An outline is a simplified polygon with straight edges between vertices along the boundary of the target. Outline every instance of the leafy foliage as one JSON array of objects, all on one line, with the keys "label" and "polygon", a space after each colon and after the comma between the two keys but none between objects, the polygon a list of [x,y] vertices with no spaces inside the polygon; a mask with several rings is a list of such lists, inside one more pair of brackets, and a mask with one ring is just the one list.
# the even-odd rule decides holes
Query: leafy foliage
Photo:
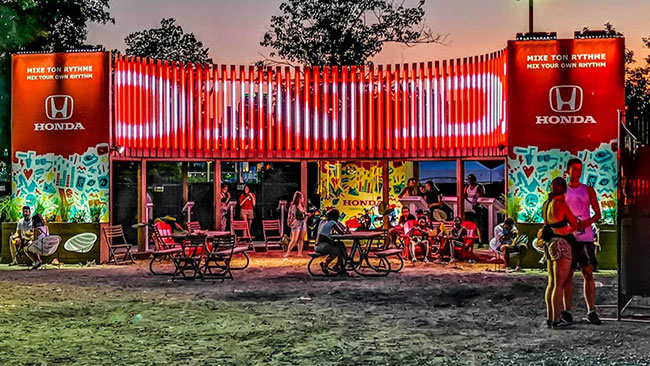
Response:
[{"label": "leafy foliage", "polygon": [[424,0],[420,0],[416,7],[406,7],[401,3],[397,5],[385,0],[288,0],[280,5],[281,15],[272,16],[270,30],[264,36],[261,45],[275,49],[270,56],[310,66],[323,65],[350,65],[367,63],[369,59],[381,51],[386,42],[397,42],[410,46],[421,43],[444,43],[445,36],[433,33],[424,21]]},{"label": "leafy foliage", "polygon": [[17,222],[22,215],[22,208],[15,197],[8,196],[3,198],[0,202],[0,216],[5,220],[11,222]]},{"label": "leafy foliage", "polygon": [[176,20],[172,18],[167,19],[162,19],[160,27],[132,33],[125,38],[125,42],[127,46],[125,53],[133,56],[148,57],[183,62],[190,62],[211,63],[212,61],[208,56],[208,48],[204,48],[202,42],[196,39],[194,33],[185,33],[181,27],[175,24]]},{"label": "leafy foliage", "polygon": [[[650,113],[650,55],[644,59],[645,65],[634,67],[632,66],[635,62],[633,51],[629,50],[626,53],[626,103],[628,110],[632,116],[644,115],[649,117]],[[650,48],[650,37],[641,38],[645,48]]]}]

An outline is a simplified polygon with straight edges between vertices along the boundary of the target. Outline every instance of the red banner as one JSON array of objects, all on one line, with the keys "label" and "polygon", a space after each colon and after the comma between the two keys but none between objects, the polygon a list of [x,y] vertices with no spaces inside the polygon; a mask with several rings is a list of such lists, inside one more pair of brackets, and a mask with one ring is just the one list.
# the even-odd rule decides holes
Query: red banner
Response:
[{"label": "red banner", "polygon": [[103,52],[85,53],[27,54],[13,56],[12,108],[12,158],[16,161],[16,151],[34,151],[38,154],[54,153],[66,157],[75,153],[83,153],[89,148],[109,141],[109,65],[108,54]]},{"label": "red banner", "polygon": [[508,108],[509,114],[508,123],[509,146],[535,146],[542,150],[557,148],[575,153],[582,149],[595,150],[602,142],[609,142],[617,137],[617,109],[624,109],[624,39],[620,38],[603,39],[540,41],[510,41],[508,45],[508,69],[509,79]]}]

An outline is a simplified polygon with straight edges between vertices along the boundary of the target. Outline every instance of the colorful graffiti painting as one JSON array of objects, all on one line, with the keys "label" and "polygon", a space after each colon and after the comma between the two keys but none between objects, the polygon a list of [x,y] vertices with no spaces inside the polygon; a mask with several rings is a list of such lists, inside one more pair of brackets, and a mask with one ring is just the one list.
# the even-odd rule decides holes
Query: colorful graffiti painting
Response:
[{"label": "colorful graffiti painting", "polygon": [[[336,207],[341,211],[342,219],[362,214],[364,208],[370,208],[379,204],[377,198],[382,196],[382,162],[363,162],[319,162],[319,193],[321,197],[321,207]],[[400,162],[389,162],[389,181],[391,189],[389,193],[389,204],[397,205],[397,196],[404,186],[406,170],[404,163]]]},{"label": "colorful graffiti painting", "polygon": [[12,192],[21,205],[35,206],[44,202],[51,207],[64,202],[70,205],[69,217],[85,218],[85,221],[90,221],[93,208],[98,209],[99,222],[108,222],[109,186],[109,149],[108,144],[99,144],[94,147],[89,147],[84,154],[73,154],[66,158],[60,155],[51,153],[38,155],[33,151],[17,151],[15,157],[17,162],[12,163]]},{"label": "colorful graffiti painting", "polygon": [[595,150],[585,150],[578,152],[577,156],[563,150],[555,149],[539,151],[536,146],[521,147],[517,146],[513,147],[514,158],[510,158],[508,164],[508,199],[514,201],[520,207],[517,219],[521,222],[539,223],[543,221],[541,215],[541,208],[547,196],[551,181],[556,177],[561,176],[566,177],[566,164],[569,159],[575,157],[580,158],[584,164],[582,182],[593,187],[598,195],[605,224],[614,224],[616,215],[617,165],[617,158],[612,146],[616,141],[608,143],[603,143]]}]

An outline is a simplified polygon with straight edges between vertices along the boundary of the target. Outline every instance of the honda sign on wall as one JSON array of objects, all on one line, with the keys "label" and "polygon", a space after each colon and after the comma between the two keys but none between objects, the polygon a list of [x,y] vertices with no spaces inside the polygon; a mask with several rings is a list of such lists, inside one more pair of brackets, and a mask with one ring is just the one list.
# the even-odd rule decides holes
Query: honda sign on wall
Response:
[{"label": "honda sign on wall", "polygon": [[74,204],[72,215],[85,213],[89,220],[89,208],[94,205],[102,207],[103,220],[108,219],[108,176],[110,96],[109,80],[110,72],[108,52],[88,52],[82,53],[29,54],[14,55],[12,59],[12,193],[24,204],[33,206],[38,199],[44,202],[68,202]]},{"label": "honda sign on wall", "polygon": [[508,45],[508,98],[509,198],[519,202],[521,207],[519,221],[541,222],[541,207],[551,180],[558,176],[564,176],[567,159],[577,157],[584,161],[583,182],[593,186],[598,194],[606,222],[613,223],[615,211],[616,177],[616,165],[617,111],[624,109],[624,39],[620,38],[575,40],[571,39],[544,41],[510,41]]}]

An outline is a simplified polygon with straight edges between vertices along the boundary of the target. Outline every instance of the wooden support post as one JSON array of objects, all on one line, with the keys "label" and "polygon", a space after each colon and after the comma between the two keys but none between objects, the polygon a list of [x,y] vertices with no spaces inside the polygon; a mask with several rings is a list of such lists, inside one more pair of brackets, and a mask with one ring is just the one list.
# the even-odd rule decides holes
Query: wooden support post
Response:
[{"label": "wooden support post", "polygon": [[146,224],[138,232],[138,252],[145,252],[148,248],[148,229],[146,219],[147,188],[147,184],[146,180],[147,174],[147,162],[144,158],[139,165],[138,174],[139,181],[138,194],[138,221]]},{"label": "wooden support post", "polygon": [[188,172],[188,168],[189,163],[185,162],[182,162],[182,184],[183,202],[184,204],[189,201],[189,191]]},{"label": "wooden support post", "polygon": [[213,184],[214,198],[213,200],[214,204],[214,229],[219,231],[221,220],[221,202],[220,198],[221,186],[221,160],[214,160]]},{"label": "wooden support post", "polygon": [[[382,201],[387,203],[388,205],[389,201],[389,196],[391,188],[390,186],[389,175],[389,161],[385,159],[381,161],[382,163]],[[384,213],[379,213],[382,214]]]},{"label": "wooden support post", "polygon": [[464,199],[464,161],[460,158],[456,158],[456,170],[457,182],[456,186],[457,194],[457,212],[454,214],[461,217],[463,221],[465,220]]},{"label": "wooden support post", "polygon": [[305,200],[305,204],[306,204],[308,189],[308,180],[307,173],[308,171],[307,167],[308,161],[306,160],[301,160],[300,163],[301,174],[300,185],[300,190]]}]

